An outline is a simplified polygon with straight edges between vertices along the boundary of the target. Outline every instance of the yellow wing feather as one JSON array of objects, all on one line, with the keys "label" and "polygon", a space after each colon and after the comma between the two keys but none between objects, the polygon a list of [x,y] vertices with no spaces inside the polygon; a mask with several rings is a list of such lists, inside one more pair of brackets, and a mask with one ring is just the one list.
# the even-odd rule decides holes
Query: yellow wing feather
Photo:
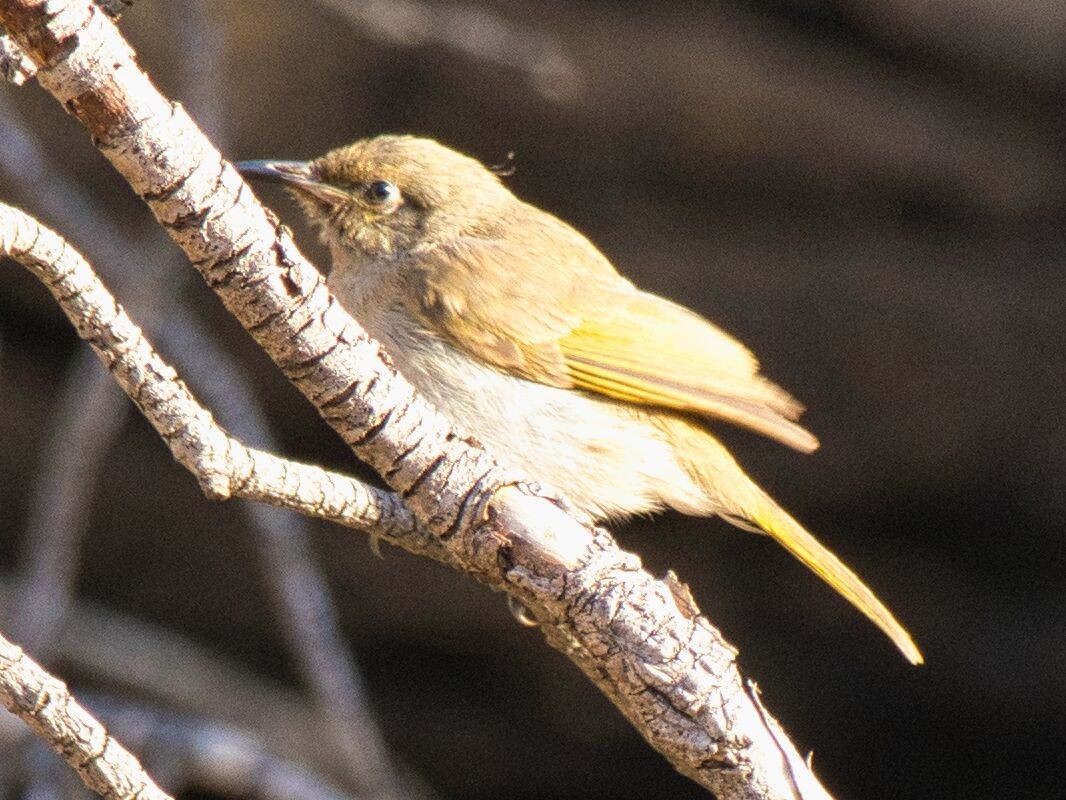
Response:
[{"label": "yellow wing feather", "polygon": [[662,407],[717,418],[746,427],[806,453],[818,447],[817,439],[795,422],[803,407],[785,391],[758,374],[758,362],[743,345],[697,315],[671,302],[633,289],[628,296],[620,296],[614,309],[594,318],[586,318],[558,342],[575,386],[629,402]]},{"label": "yellow wing feather", "polygon": [[[422,254],[414,273],[423,286],[414,311],[432,318],[436,328],[448,334],[454,343],[481,359],[515,375],[554,386],[579,388],[621,401],[725,420],[768,436],[806,453],[818,447],[817,439],[795,422],[803,407],[785,391],[760,375],[758,361],[741,343],[687,308],[639,290],[619,275],[607,259],[579,233],[553,217],[540,213],[518,220],[496,220],[496,224],[508,226],[508,237],[466,236]],[[566,269],[550,269],[543,261],[547,253],[566,263]]]}]

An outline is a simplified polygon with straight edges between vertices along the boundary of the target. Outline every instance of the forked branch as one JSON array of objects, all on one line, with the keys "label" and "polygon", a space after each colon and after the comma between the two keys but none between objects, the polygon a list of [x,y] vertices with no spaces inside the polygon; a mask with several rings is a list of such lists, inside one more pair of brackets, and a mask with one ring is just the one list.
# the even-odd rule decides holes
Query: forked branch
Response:
[{"label": "forked branch", "polygon": [[[358,455],[377,470],[403,500],[419,524],[391,533],[402,547],[455,565],[485,584],[508,593],[529,610],[550,643],[574,660],[650,742],[684,773],[723,798],[811,798],[828,796],[786,737],[745,688],[732,649],[699,612],[683,584],[671,576],[656,581],[604,531],[569,513],[564,499],[503,468],[416,395],[360,327],[331,297],[320,276],[180,107],[164,98],[135,64],[132,51],[109,20],[90,0],[0,0],[0,22],[38,68],[38,81],[87,127],[96,145],[130,183],[232,313]],[[158,428],[181,462],[200,465],[199,476],[207,494],[222,498],[254,487],[263,499],[327,517],[334,510],[317,501],[327,474],[243,448],[221,433],[206,411],[189,409],[190,417],[171,416]],[[125,372],[141,410],[181,406],[181,385],[110,298],[98,298],[105,313],[88,327],[106,359],[118,377]],[[99,291],[58,274],[59,297],[76,300]],[[280,483],[302,498],[299,504],[273,492]],[[38,265],[64,260],[63,247],[37,260]],[[76,325],[87,327],[81,310]]]}]

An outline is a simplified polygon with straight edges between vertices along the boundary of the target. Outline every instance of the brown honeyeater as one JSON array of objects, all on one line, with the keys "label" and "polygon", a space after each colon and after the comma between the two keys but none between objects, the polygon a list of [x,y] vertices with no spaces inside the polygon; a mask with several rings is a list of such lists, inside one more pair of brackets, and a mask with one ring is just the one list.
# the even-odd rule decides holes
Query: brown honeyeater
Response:
[{"label": "brown honeyeater", "polygon": [[588,239],[551,214],[517,199],[496,173],[475,160],[428,139],[389,135],[361,140],[310,161],[248,161],[236,165],[247,176],[280,181],[292,190],[330,250],[333,264],[327,281],[334,295],[391,357],[401,373],[461,430],[476,437],[493,455],[535,479],[559,488],[578,507],[597,519],[616,519],[667,508],[698,516],[718,515],[739,526],[769,534],[873,621],[915,665],[923,658],[907,632],[865,584],[749,478],[711,430],[714,423],[727,422],[758,432],[805,453],[817,448],[817,440],[796,422],[803,408],[790,394],[760,374],[758,362],[743,344],[691,310],[633,286]]}]

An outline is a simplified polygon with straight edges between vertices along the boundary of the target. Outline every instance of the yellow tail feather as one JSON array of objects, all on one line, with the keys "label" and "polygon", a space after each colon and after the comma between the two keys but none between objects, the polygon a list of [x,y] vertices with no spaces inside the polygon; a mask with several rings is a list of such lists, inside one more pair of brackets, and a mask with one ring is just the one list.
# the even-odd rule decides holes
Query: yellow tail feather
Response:
[{"label": "yellow tail feather", "polygon": [[690,499],[679,498],[666,501],[685,513],[715,513],[745,529],[758,529],[768,534],[851,603],[884,632],[912,664],[923,664],[923,656],[908,633],[870,589],[836,556],[819,542],[749,478],[727,450],[709,431],[685,418],[660,415],[655,420],[670,440],[681,463],[706,493],[708,506],[693,507]]},{"label": "yellow tail feather", "polygon": [[911,663],[917,665],[924,663],[923,656],[909,634],[880,600],[836,555],[826,548],[769,497],[760,492],[763,501],[755,509],[747,510],[747,516],[851,603],[884,632]]}]

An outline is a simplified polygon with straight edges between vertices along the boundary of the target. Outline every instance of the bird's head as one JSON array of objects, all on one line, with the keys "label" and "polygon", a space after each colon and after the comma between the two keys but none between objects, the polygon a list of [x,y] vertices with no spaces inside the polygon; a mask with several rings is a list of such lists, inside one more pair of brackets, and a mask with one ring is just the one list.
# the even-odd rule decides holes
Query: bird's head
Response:
[{"label": "bird's head", "polygon": [[268,160],[239,162],[236,166],[245,176],[280,182],[290,189],[331,248],[348,248],[370,258],[400,256],[451,238],[450,234],[477,233],[480,226],[515,199],[496,174],[477,161],[431,140],[410,136],[385,135],[354,142],[307,162]]}]

